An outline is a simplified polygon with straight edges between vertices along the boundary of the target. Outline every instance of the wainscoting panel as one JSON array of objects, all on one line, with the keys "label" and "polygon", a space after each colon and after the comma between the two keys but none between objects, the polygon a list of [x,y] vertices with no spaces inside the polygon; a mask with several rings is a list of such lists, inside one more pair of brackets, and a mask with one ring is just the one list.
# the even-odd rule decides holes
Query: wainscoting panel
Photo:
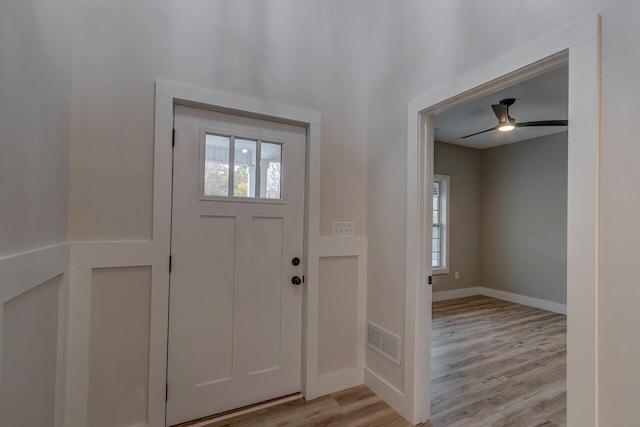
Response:
[{"label": "wainscoting panel", "polygon": [[0,426],[62,426],[64,421],[64,403],[66,356],[66,315],[68,282],[69,244],[62,243],[0,258],[0,379]]},{"label": "wainscoting panel", "polygon": [[320,259],[319,305],[318,372],[320,376],[348,370],[356,369],[357,331],[357,320],[355,307],[357,307],[357,256],[346,256],[344,257],[326,257]]},{"label": "wainscoting panel", "polygon": [[92,270],[91,293],[88,406],[88,425],[94,427],[147,425],[149,367],[151,269],[148,265],[139,267],[101,268]]},{"label": "wainscoting panel", "polygon": [[50,426],[55,424],[56,400],[56,385],[58,358],[58,344],[59,294],[62,275],[53,278],[8,301],[3,304],[2,324],[3,328],[2,341],[2,378],[0,394],[2,398],[0,412],[0,426]]},{"label": "wainscoting panel", "polygon": [[[306,283],[303,287],[303,373],[302,391],[308,399],[362,383],[364,362],[364,318],[366,298],[366,239],[319,239],[320,194],[321,124],[319,113],[166,81],[157,81],[155,97],[153,220],[152,240],[148,241],[116,241],[72,242],[71,247],[68,294],[68,343],[65,426],[74,427],[105,425],[116,427],[153,427],[165,425],[166,399],[167,339],[169,304],[169,276],[172,185],[171,179],[174,108],[176,104],[207,105],[213,108],[238,111],[286,122],[293,122],[307,125],[308,160],[306,205],[305,268]],[[344,257],[357,257],[357,307],[352,307],[356,312],[356,369],[318,376],[319,262],[320,257]],[[98,402],[99,383],[108,384],[112,397],[119,386],[124,387],[112,402]],[[121,372],[114,369],[109,360],[102,360],[101,352],[117,352],[111,356],[127,362]],[[137,356],[125,355],[110,347],[121,340]],[[147,385],[142,384],[143,362],[137,357],[147,354]],[[105,373],[95,372],[100,365],[115,372],[112,379]],[[122,379],[123,373],[130,369],[134,372],[132,378]],[[110,421],[97,419],[109,411],[122,413],[108,414]],[[141,413],[146,392],[146,419]],[[119,273],[106,272],[123,268]],[[122,274],[122,282],[114,276]],[[125,296],[133,301],[124,303]],[[133,325],[131,331],[124,325]]]},{"label": "wainscoting panel", "polygon": [[318,338],[318,395],[320,396],[362,384],[364,380],[364,329],[366,294],[366,258],[367,242],[365,238],[334,239],[324,238],[320,240]]}]

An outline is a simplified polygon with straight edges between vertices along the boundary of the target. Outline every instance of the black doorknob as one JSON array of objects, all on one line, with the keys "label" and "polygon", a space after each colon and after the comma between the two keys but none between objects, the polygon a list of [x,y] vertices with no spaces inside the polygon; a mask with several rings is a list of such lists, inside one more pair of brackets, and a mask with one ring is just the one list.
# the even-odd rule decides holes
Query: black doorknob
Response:
[{"label": "black doorknob", "polygon": [[299,276],[296,276],[292,277],[291,281],[293,285],[299,285],[303,282],[302,281]]},{"label": "black doorknob", "polygon": [[300,263],[300,259],[298,257],[294,257],[292,260],[292,264],[295,266],[298,266]]}]

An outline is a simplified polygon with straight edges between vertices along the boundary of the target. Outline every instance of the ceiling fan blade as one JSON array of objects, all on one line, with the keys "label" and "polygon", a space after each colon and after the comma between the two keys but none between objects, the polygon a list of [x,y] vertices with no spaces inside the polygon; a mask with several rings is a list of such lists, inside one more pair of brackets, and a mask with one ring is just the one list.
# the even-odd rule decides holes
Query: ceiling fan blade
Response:
[{"label": "ceiling fan blade", "polygon": [[498,128],[498,126],[497,126],[490,129],[485,130],[475,133],[458,138],[459,139],[463,139],[467,138],[480,134],[494,130]]},{"label": "ceiling fan blade", "polygon": [[538,121],[526,122],[516,123],[515,126],[518,127],[525,127],[548,126],[567,126],[568,124],[568,120],[548,120],[546,121]]},{"label": "ceiling fan blade", "polygon": [[503,122],[506,121],[508,112],[508,106],[503,104],[495,104],[490,106],[493,109],[494,113],[498,119],[499,122]]}]

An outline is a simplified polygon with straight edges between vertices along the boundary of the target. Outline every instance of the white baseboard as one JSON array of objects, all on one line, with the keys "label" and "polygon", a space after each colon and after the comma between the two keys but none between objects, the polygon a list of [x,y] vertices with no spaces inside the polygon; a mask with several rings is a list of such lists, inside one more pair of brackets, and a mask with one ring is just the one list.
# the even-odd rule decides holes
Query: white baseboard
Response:
[{"label": "white baseboard", "polygon": [[485,287],[480,287],[480,294],[486,296],[487,296],[511,302],[536,308],[565,315],[567,314],[567,309],[566,305],[550,301],[522,295],[507,292]]},{"label": "white baseboard", "polygon": [[412,418],[412,414],[409,407],[410,403],[404,393],[399,390],[372,371],[367,367],[364,368],[364,384],[395,410],[408,420]]},{"label": "white baseboard", "polygon": [[480,287],[468,287],[470,288],[465,288],[447,291],[433,292],[432,297],[432,301],[441,301],[472,296],[480,295]]},{"label": "white baseboard", "polygon": [[472,287],[449,291],[434,292],[432,298],[434,302],[477,295],[481,295],[503,300],[540,309],[566,315],[567,311],[566,304],[562,304],[537,298],[526,296],[485,287]]}]

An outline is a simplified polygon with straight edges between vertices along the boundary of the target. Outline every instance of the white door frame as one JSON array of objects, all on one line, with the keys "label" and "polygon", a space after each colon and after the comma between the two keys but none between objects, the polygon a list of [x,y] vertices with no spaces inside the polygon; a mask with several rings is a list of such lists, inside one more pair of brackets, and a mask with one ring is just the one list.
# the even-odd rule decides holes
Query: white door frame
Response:
[{"label": "white door frame", "polygon": [[597,423],[597,303],[598,270],[599,96],[599,64],[600,16],[595,15],[529,44],[411,101],[408,108],[406,269],[405,366],[404,373],[406,417],[415,423],[423,422],[430,418],[430,367],[431,291],[425,280],[430,273],[427,233],[430,228],[427,219],[431,197],[426,196],[433,173],[433,117],[435,113],[449,109],[545,72],[563,62],[569,62],[568,196],[567,267],[568,352],[567,357],[567,417],[569,426],[595,427]]},{"label": "white door frame", "polygon": [[[319,249],[321,115],[317,112],[255,99],[158,79],[155,88],[154,182],[153,223],[153,241],[157,257],[165,257],[168,269],[170,246],[172,183],[172,138],[174,123],[174,105],[178,104],[230,113],[302,126],[307,129],[306,153],[305,213],[304,238],[304,270],[305,282],[303,290],[302,361],[301,390],[306,399],[317,398],[317,373]],[[162,273],[157,276],[154,270],[154,285],[152,290],[151,335],[150,349],[166,349],[168,340],[169,276]],[[154,402],[149,406],[155,410],[166,409],[166,404],[156,391],[165,389],[167,360],[166,351],[153,351],[150,356],[150,395],[153,389]]]}]

